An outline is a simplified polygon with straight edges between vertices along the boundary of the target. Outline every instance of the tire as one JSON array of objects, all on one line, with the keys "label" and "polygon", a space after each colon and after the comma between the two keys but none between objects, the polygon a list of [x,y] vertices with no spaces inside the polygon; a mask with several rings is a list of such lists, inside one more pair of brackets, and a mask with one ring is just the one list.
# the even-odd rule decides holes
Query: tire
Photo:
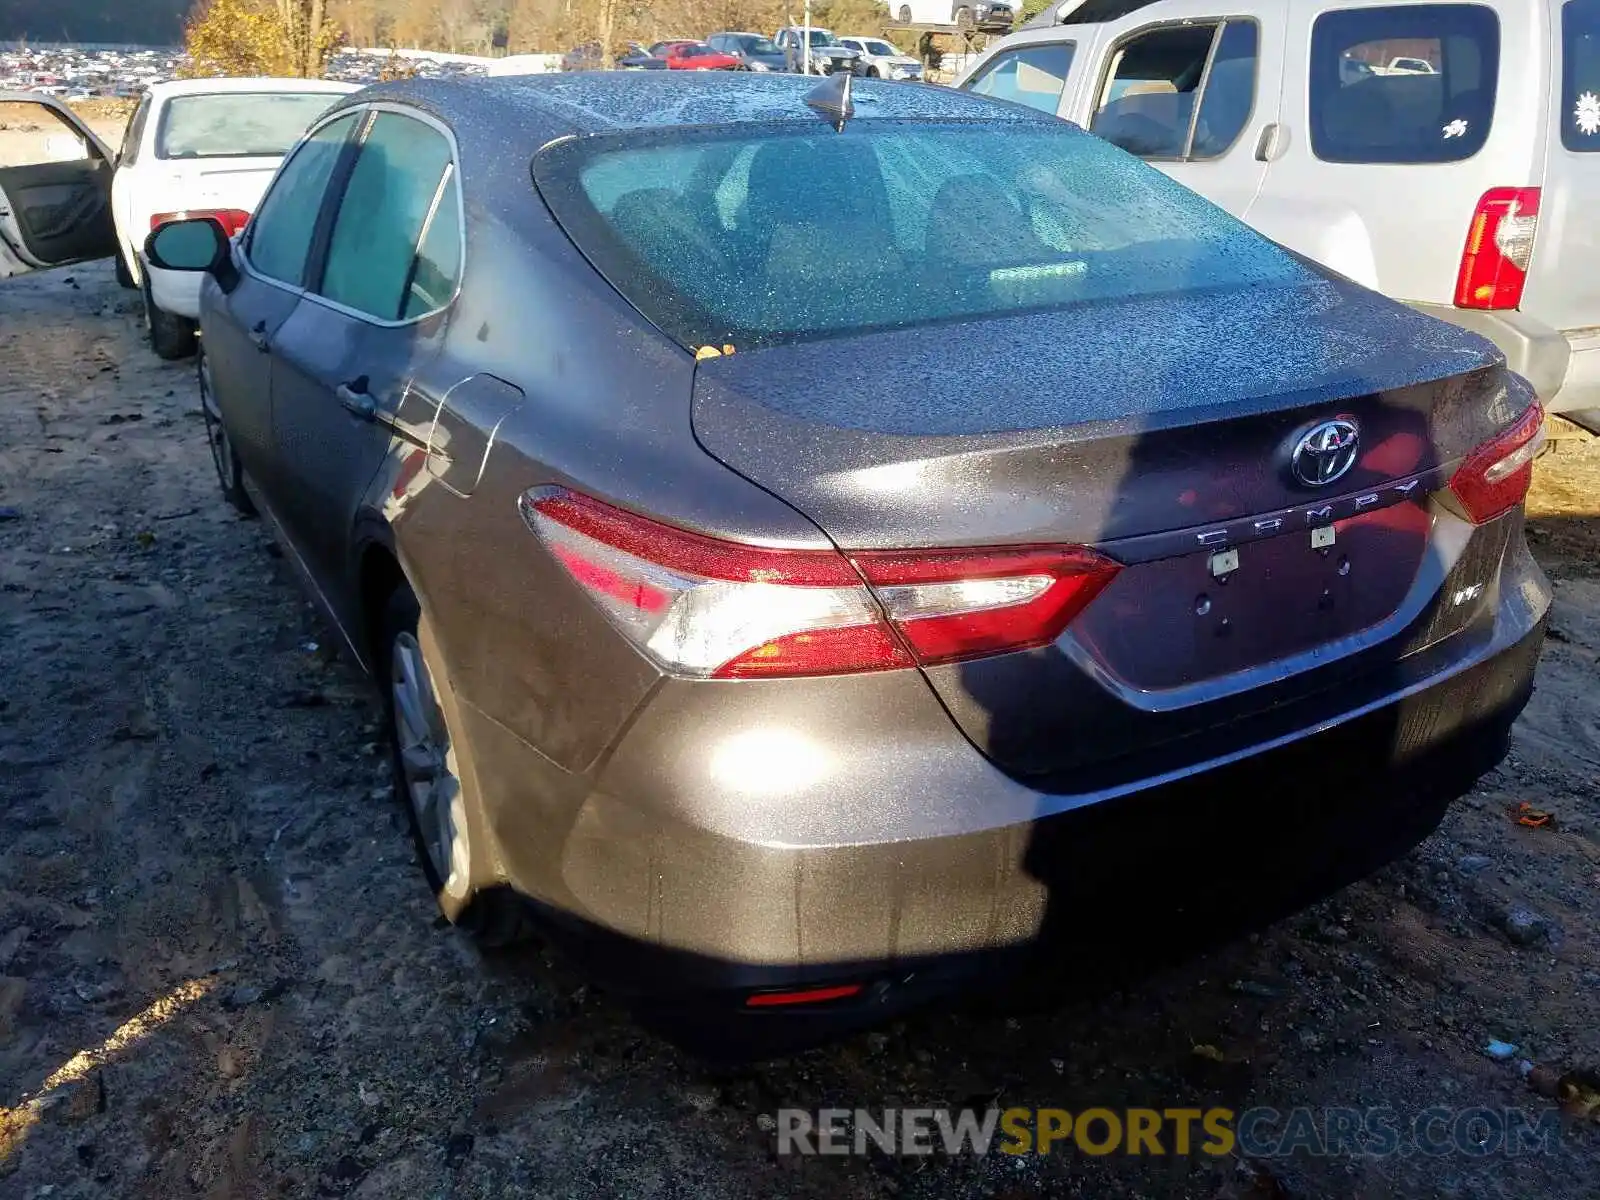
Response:
[{"label": "tire", "polygon": [[867,68],[866,73],[867,77],[875,79],[881,79],[882,75],[881,70],[875,64]]},{"label": "tire", "polygon": [[142,288],[147,333],[153,352],[164,361],[178,361],[196,355],[198,342],[196,323],[190,319],[158,309],[153,301],[148,273]]},{"label": "tire", "polygon": [[197,354],[197,380],[202,414],[206,427],[207,438],[223,498],[227,503],[244,516],[256,516],[256,509],[243,484],[242,466],[224,426],[219,408],[215,400],[209,363],[202,347]]},{"label": "tire", "polygon": [[381,677],[396,798],[406,813],[417,855],[443,915],[487,949],[523,941],[534,931],[527,906],[506,887],[475,890],[471,840],[480,830],[469,770],[462,769],[467,753],[452,734],[450,712],[453,706],[436,682],[431,659],[432,638],[413,592],[403,581],[384,605],[375,664]]},{"label": "tire", "polygon": [[117,283],[126,290],[138,290],[140,286],[139,282],[135,279],[124,248],[119,245],[115,258],[115,273]]},{"label": "tire", "polygon": [[912,21],[912,9],[907,5],[902,5],[898,11],[898,22],[904,25],[909,25]]}]

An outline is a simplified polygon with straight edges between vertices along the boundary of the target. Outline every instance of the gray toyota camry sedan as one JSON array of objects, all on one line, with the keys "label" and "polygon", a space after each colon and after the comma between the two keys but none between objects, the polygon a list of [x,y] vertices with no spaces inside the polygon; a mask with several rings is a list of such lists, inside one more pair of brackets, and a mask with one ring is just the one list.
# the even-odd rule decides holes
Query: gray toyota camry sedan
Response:
[{"label": "gray toyota camry sedan", "polygon": [[535,919],[622,988],[748,1022],[865,1018],[1046,953],[1083,975],[1100,969],[1087,945],[1133,941],[1173,923],[1277,915],[1356,878],[1414,845],[1497,760],[1531,688],[1550,593],[1524,542],[1524,499],[1542,437],[1542,411],[1488,343],[1322,272],[1111,145],[1024,107],[920,85],[658,72],[386,84],[348,98],[311,129],[238,239],[205,221],[167,224],[146,247],[158,266],[205,271],[201,388],[224,497],[269,521],[354,656],[380,681],[392,715],[397,783],[445,916],[493,941]]}]

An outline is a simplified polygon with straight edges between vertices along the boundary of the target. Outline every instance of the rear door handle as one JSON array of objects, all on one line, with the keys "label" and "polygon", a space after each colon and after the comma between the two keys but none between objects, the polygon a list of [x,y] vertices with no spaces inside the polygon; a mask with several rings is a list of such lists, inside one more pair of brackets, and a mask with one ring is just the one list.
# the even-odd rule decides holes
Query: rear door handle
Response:
[{"label": "rear door handle", "polygon": [[430,446],[428,436],[379,403],[370,391],[368,379],[364,376],[336,387],[335,393],[341,404],[346,410],[363,420],[386,427],[402,440],[425,450],[448,462],[448,456],[441,454]]},{"label": "rear door handle", "polygon": [[252,327],[247,336],[259,352],[265,353],[269,352],[271,347],[270,340],[266,330],[266,321],[261,321]]},{"label": "rear door handle", "polygon": [[364,378],[348,383],[340,384],[336,390],[336,395],[345,409],[365,421],[374,422],[379,421],[379,412],[377,402],[368,389]]}]

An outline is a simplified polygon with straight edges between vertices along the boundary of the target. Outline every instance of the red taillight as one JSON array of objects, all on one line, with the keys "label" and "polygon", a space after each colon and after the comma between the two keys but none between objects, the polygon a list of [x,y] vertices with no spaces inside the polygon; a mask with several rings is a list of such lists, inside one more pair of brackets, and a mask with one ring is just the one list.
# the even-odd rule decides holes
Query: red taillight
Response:
[{"label": "red taillight", "polygon": [[251,214],[243,210],[227,209],[202,209],[155,214],[149,219],[152,232],[169,223],[177,221],[195,219],[211,219],[221,225],[226,235],[231,238],[241,231],[249,221]]},{"label": "red taillight", "polygon": [[856,553],[772,549],[722,541],[667,526],[562,488],[538,488],[522,497],[523,516],[571,576],[630,640],[666,670],[699,678],[745,678],[837,674],[932,665],[1036,647],[1051,643],[1116,574],[1118,565],[1082,547],[1036,547]]},{"label": "red taillight", "polygon": [[1544,411],[1536,401],[1508,428],[1474,450],[1462,463],[1450,480],[1449,488],[1474,524],[1481,524],[1502,515],[1524,500],[1531,486],[1533,463],[1544,443],[1543,429]]},{"label": "red taillight", "polygon": [[1485,310],[1506,310],[1519,308],[1536,236],[1541,192],[1539,188],[1497,188],[1487,192],[1479,203],[1470,227],[1458,277],[1455,302],[1456,307]]},{"label": "red taillight", "polygon": [[745,1001],[747,1007],[775,1007],[811,1004],[842,999],[860,994],[863,989],[861,984],[846,984],[783,992],[765,992],[752,994]]}]

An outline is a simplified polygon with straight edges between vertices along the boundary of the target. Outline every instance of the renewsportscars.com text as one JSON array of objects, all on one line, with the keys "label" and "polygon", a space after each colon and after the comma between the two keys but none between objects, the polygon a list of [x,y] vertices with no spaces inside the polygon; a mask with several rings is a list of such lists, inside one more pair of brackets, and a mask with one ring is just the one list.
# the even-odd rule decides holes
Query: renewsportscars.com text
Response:
[{"label": "renewsportscars.com text", "polygon": [[779,1155],[864,1155],[874,1152],[898,1155],[955,1155],[1080,1153],[1087,1155],[1172,1156],[1241,1154],[1258,1158],[1298,1156],[1342,1157],[1527,1155],[1558,1152],[1562,1129],[1559,1112],[1508,1108],[1431,1108],[1407,1115],[1390,1108],[1197,1108],[1060,1109],[1015,1107],[989,1110],[933,1108],[778,1110],[775,1123]]}]

